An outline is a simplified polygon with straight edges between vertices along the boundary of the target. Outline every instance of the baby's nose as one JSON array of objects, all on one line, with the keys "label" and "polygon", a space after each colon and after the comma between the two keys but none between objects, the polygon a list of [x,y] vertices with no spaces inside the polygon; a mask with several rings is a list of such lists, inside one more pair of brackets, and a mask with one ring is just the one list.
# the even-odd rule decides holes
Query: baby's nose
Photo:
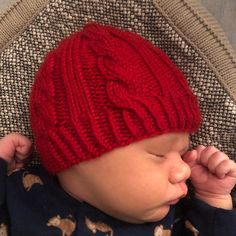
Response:
[{"label": "baby's nose", "polygon": [[190,167],[182,160],[181,156],[178,155],[173,161],[173,164],[170,170],[169,181],[173,184],[181,182],[185,182],[190,176],[191,172]]}]

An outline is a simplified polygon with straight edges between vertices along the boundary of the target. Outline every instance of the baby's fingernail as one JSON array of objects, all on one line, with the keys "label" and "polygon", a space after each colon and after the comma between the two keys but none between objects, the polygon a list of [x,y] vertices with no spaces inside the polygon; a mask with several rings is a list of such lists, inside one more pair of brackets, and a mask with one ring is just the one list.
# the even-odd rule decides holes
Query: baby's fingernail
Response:
[{"label": "baby's fingernail", "polygon": [[196,149],[199,150],[199,149],[202,150],[206,148],[204,145],[199,145],[199,147],[198,145]]}]

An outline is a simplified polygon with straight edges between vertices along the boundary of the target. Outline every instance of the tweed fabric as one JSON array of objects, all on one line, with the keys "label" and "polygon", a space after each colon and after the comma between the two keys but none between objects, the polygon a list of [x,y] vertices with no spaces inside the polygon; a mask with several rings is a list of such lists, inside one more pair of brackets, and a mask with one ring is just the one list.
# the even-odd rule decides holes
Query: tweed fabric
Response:
[{"label": "tweed fabric", "polygon": [[200,114],[196,98],[189,87],[183,75],[162,51],[137,34],[119,29],[111,26],[94,23],[89,23],[80,31],[63,40],[56,49],[49,53],[39,70],[35,80],[30,98],[30,119],[37,150],[44,166],[49,172],[55,174],[83,161],[95,158],[118,147],[125,146],[136,141],[169,132],[186,132],[191,133],[196,132],[200,125]]},{"label": "tweed fabric", "polygon": [[[13,131],[17,131],[31,137],[31,132],[28,115],[29,95],[34,75],[47,52],[55,47],[60,40],[71,33],[79,30],[85,22],[92,20],[106,24],[111,24],[118,27],[137,32],[147,39],[151,41],[165,52],[181,70],[185,75],[199,100],[203,120],[202,125],[198,133],[192,137],[192,146],[201,143],[207,145],[213,144],[229,155],[232,159],[236,160],[236,107],[235,100],[222,82],[222,78],[236,78],[236,73],[227,72],[231,70],[220,71],[220,66],[225,65],[235,68],[235,59],[227,49],[212,26],[212,22],[201,16],[195,6],[191,5],[192,1],[182,0],[166,1],[132,0],[99,0],[51,0],[37,15],[34,19],[9,42],[0,55],[0,132],[1,136]],[[216,55],[222,56],[208,57],[209,47],[199,47],[205,42],[212,42],[216,49],[209,52]],[[196,42],[188,36],[188,31],[196,38],[202,38],[201,34],[197,33],[200,28],[206,37]],[[182,21],[190,24],[183,30],[179,25]],[[7,20],[0,18],[0,23]],[[180,14],[182,9],[185,14]],[[220,62],[215,66],[215,61]]]}]

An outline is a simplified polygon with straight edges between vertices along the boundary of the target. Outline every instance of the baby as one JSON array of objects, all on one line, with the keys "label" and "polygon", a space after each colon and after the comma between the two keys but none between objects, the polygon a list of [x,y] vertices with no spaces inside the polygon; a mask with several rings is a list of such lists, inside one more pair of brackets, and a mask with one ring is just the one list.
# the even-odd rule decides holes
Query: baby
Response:
[{"label": "baby", "polygon": [[[0,225],[14,236],[23,235],[61,235],[65,236],[78,235],[151,236],[172,235],[181,236],[190,235],[209,236],[222,235],[235,236],[236,227],[233,223],[236,219],[236,211],[233,207],[230,193],[236,182],[236,164],[225,154],[212,146],[206,147],[201,145],[189,152],[189,136],[198,130],[201,119],[197,101],[181,72],[162,51],[135,33],[127,32],[113,27],[90,23],[81,30],[62,41],[57,48],[48,54],[37,74],[30,97],[30,118],[36,146],[43,167],[23,167],[31,150],[31,142],[25,137],[19,134],[10,134],[0,140],[0,195],[0,205],[2,209],[2,224],[0,215]],[[188,191],[186,182],[189,177],[195,190],[193,198],[185,198]],[[175,214],[175,207],[181,208],[182,215]],[[6,179],[7,168],[11,175]]]}]

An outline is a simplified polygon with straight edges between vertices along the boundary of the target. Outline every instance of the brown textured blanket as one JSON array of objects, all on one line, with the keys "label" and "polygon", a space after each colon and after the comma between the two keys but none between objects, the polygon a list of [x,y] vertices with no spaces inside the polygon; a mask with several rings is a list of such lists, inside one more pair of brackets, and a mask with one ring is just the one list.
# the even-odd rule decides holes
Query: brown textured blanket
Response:
[{"label": "brown textured blanket", "polygon": [[29,94],[34,75],[46,53],[57,45],[60,40],[71,33],[78,30],[86,21],[95,21],[120,27],[137,32],[153,42],[164,51],[181,69],[186,76],[194,92],[198,96],[203,116],[203,123],[198,133],[192,137],[192,145],[200,143],[208,145],[213,144],[231,156],[236,161],[236,57],[224,34],[213,18],[209,14],[196,0],[71,0],[20,0],[0,17],[0,137],[14,130],[31,137],[28,114],[28,102]]}]

